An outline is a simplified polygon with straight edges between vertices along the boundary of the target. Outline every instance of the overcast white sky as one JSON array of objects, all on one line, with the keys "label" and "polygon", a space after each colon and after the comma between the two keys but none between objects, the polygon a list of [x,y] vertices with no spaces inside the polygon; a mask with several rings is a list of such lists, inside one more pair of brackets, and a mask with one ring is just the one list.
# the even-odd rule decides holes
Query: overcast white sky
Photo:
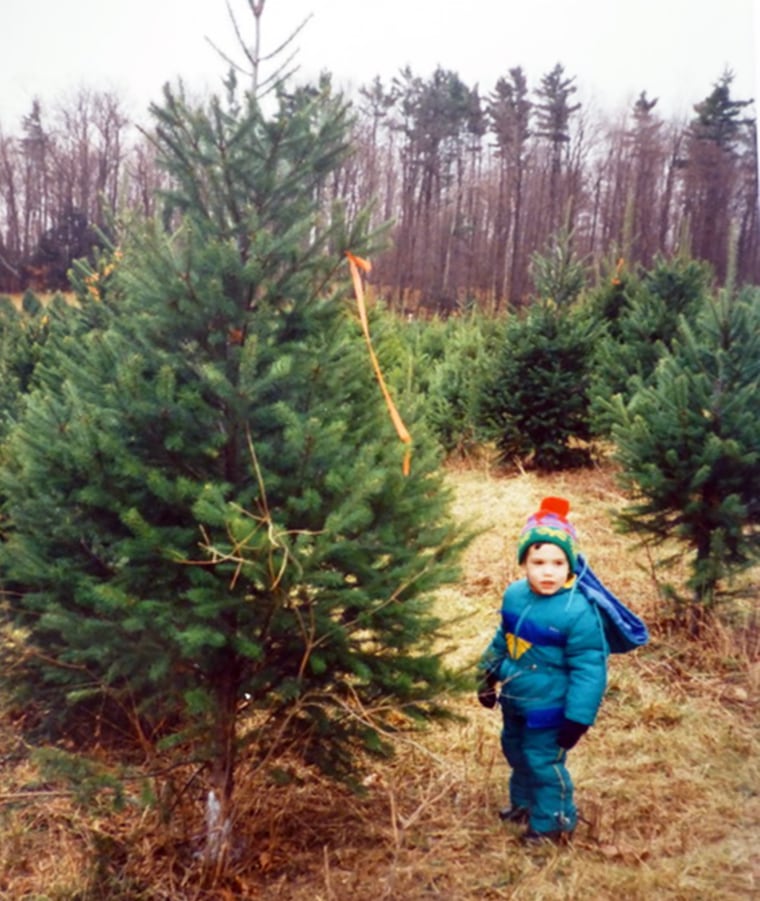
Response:
[{"label": "overcast white sky", "polygon": [[[623,112],[643,90],[660,99],[658,111],[665,116],[690,116],[692,104],[704,98],[727,66],[736,73],[731,96],[743,100],[760,95],[755,49],[759,42],[760,0],[265,0],[262,52],[274,51],[311,12],[313,16],[292,46],[299,49],[300,77],[314,77],[324,68],[333,73],[339,85],[366,84],[379,74],[387,83],[407,63],[416,74],[426,77],[439,65],[456,72],[470,86],[478,84],[483,95],[513,66],[522,65],[532,88],[559,61],[576,81],[579,99],[595,109]],[[86,88],[115,90],[135,118],[144,119],[150,100],[159,99],[163,83],[181,78],[195,91],[217,90],[228,66],[209,45],[207,37],[231,55],[240,58],[225,0],[3,0],[0,16],[4,29],[0,58],[0,129],[15,133],[36,96],[48,107]],[[247,39],[253,40],[252,17],[247,0],[229,0]]]}]

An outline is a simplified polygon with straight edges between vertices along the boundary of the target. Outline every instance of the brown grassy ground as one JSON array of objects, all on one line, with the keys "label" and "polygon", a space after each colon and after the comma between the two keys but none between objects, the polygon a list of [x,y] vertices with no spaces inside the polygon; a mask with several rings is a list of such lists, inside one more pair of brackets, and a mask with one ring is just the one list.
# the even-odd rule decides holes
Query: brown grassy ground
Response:
[{"label": "brown grassy ground", "polygon": [[256,773],[242,774],[236,848],[228,877],[212,889],[194,859],[200,807],[185,791],[168,825],[137,806],[114,814],[106,804],[84,812],[55,784],[43,784],[7,716],[0,737],[0,761],[4,767],[0,820],[0,898],[81,901],[112,899],[287,899],[291,901],[390,901],[495,899],[621,901],[739,901],[760,896],[760,773],[759,742],[760,637],[751,627],[735,631],[716,621],[697,646],[669,631],[647,561],[613,530],[610,512],[625,503],[608,470],[600,469],[548,478],[529,474],[500,478],[483,465],[451,471],[458,515],[484,529],[469,549],[461,582],[440,596],[441,612],[453,618],[451,661],[469,668],[492,636],[503,585],[517,575],[513,552],[519,528],[545,493],[563,494],[571,500],[584,552],[603,579],[652,625],[653,639],[648,648],[610,660],[610,687],[597,723],[570,756],[582,821],[571,847],[523,849],[517,828],[500,824],[495,813],[506,800],[507,770],[498,746],[499,718],[467,696],[450,702],[463,721],[402,735],[394,762],[374,768],[365,781],[366,794],[360,797],[306,770],[277,788]]}]

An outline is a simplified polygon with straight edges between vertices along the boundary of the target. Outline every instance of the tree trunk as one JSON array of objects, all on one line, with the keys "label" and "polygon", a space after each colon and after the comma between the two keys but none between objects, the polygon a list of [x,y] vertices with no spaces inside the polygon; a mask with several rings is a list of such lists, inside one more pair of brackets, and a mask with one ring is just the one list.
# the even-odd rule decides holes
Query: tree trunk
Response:
[{"label": "tree trunk", "polygon": [[236,729],[239,680],[237,664],[232,663],[220,671],[215,690],[215,733],[211,773],[211,787],[208,792],[206,806],[206,845],[204,854],[205,862],[219,872],[223,871],[228,855],[230,842],[232,838],[232,807],[236,758]]}]

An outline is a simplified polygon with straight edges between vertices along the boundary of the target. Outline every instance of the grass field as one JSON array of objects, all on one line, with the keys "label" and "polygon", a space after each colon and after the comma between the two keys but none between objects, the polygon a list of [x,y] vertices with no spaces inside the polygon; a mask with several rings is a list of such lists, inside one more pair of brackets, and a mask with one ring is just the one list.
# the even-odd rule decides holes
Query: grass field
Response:
[{"label": "grass field", "polygon": [[0,820],[0,898],[16,901],[105,901],[109,899],[286,899],[290,901],[411,901],[415,899],[561,901],[741,901],[760,896],[760,636],[756,616],[733,626],[719,619],[709,624],[699,643],[689,642],[670,627],[648,559],[615,531],[610,513],[625,504],[609,470],[596,469],[549,478],[528,474],[500,478],[483,465],[450,470],[457,515],[483,529],[467,552],[462,580],[439,596],[441,614],[453,620],[449,660],[458,667],[471,667],[492,635],[503,586],[518,574],[513,554],[518,531],[544,494],[562,494],[570,498],[583,549],[597,573],[650,624],[653,639],[647,648],[611,659],[609,688],[598,722],[569,756],[582,820],[571,846],[526,849],[519,843],[519,829],[499,823],[496,812],[506,801],[507,769],[499,751],[499,714],[479,707],[473,695],[449,700],[460,720],[422,732],[401,732],[395,759],[368,772],[361,796],[284,760],[293,777],[276,786],[260,772],[241,772],[234,852],[228,876],[211,889],[212,875],[203,874],[194,855],[202,822],[202,801],[188,788],[177,796],[170,821],[161,823],[155,810],[135,804],[115,813],[106,795],[87,807],[78,805],[65,786],[46,780],[12,721],[17,712],[5,710],[0,738],[3,773]]}]

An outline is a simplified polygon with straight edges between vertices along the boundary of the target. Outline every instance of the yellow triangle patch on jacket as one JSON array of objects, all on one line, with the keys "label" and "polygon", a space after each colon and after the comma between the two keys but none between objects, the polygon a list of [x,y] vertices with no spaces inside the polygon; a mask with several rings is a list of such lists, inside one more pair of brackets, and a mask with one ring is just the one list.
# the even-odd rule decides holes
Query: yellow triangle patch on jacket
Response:
[{"label": "yellow triangle patch on jacket", "polygon": [[515,636],[513,633],[506,633],[506,643],[509,656],[513,659],[519,659],[522,655],[524,653],[532,647],[532,643],[520,637]]}]

